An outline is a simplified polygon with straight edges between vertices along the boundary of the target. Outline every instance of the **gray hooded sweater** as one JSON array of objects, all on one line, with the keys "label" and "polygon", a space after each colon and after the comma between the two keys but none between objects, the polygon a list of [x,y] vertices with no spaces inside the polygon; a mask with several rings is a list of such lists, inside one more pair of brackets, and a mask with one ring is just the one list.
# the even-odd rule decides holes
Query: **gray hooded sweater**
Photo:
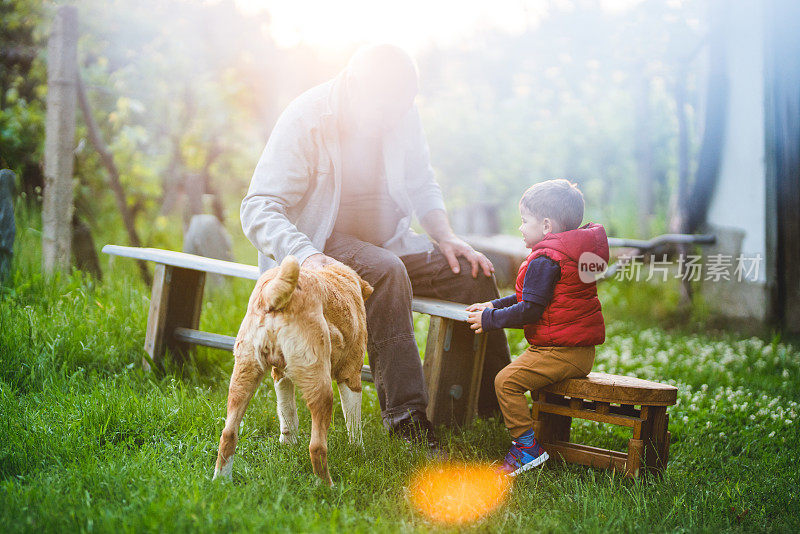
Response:
[{"label": "gray hooded sweater", "polygon": [[[273,267],[288,255],[294,255],[300,263],[313,254],[322,252],[336,220],[342,184],[340,143],[337,122],[341,108],[343,73],[332,80],[307,91],[292,101],[279,118],[255,169],[249,189],[241,204],[240,215],[243,231],[258,251],[258,264],[261,272]],[[413,106],[395,127],[383,136],[384,170],[390,195],[403,214],[394,235],[382,245],[399,256],[432,250],[432,243],[427,237],[416,233],[410,229],[413,214],[420,219],[432,209],[445,209],[440,186],[436,183],[430,161],[428,147],[417,108]]]}]

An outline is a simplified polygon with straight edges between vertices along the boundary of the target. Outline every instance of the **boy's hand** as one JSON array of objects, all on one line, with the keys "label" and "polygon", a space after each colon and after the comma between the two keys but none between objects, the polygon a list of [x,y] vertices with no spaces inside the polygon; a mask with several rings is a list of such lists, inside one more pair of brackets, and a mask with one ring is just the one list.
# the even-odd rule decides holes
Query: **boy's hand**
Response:
[{"label": "boy's hand", "polygon": [[481,311],[484,309],[489,308],[493,308],[491,301],[487,301],[489,302],[475,303],[467,307],[466,310],[470,312]]},{"label": "boy's hand", "polygon": [[482,310],[480,311],[475,311],[470,314],[467,320],[470,324],[470,328],[479,334],[483,333],[481,319],[482,314]]}]

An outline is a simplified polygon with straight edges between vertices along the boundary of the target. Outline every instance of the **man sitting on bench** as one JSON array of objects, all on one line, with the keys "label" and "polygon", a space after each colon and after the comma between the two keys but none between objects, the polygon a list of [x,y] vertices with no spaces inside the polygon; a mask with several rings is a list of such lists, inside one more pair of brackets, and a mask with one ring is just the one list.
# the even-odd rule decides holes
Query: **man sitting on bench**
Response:
[{"label": "man sitting on bench", "polygon": [[[438,443],[425,413],[428,400],[419,355],[414,336],[411,309],[413,295],[468,303],[498,298],[491,261],[455,236],[448,222],[441,191],[434,178],[420,118],[413,102],[418,90],[416,68],[411,58],[397,47],[382,45],[360,49],[336,78],[311,89],[294,100],[281,115],[260,158],[240,210],[244,233],[259,251],[259,271],[264,272],[288,255],[296,256],[304,268],[317,268],[338,260],[350,266],[375,289],[366,303],[369,360],[385,426],[398,437],[438,450]],[[479,415],[493,414],[498,408],[493,382],[496,373],[510,362],[508,346],[502,330],[488,335],[478,408]],[[409,228],[414,214],[433,242]]]}]

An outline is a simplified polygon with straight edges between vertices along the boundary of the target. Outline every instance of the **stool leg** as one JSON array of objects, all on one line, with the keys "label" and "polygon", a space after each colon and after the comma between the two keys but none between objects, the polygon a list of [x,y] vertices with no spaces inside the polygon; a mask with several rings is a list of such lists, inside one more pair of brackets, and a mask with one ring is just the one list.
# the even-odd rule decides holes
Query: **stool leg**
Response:
[{"label": "stool leg", "polygon": [[538,395],[534,392],[532,395],[532,403],[531,414],[533,421],[533,428],[535,437],[541,442],[542,438],[546,431],[545,431],[543,415],[539,408]]},{"label": "stool leg", "polygon": [[[542,443],[560,441],[569,442],[570,437],[572,417],[543,412],[539,415],[541,423],[541,436],[537,437]],[[544,392],[539,392],[537,396],[540,403],[547,403],[548,399],[548,394]]]},{"label": "stool leg", "polygon": [[641,438],[642,432],[642,421],[637,421],[634,425],[633,432],[633,436],[628,443],[628,450],[625,467],[625,476],[632,478],[638,477],[644,450],[644,442]]},{"label": "stool leg", "polygon": [[649,432],[645,439],[645,462],[648,472],[657,473],[661,473],[666,466],[666,456],[668,452],[667,430],[668,418],[666,412],[666,407],[657,407],[649,406],[648,428]]},{"label": "stool leg", "polygon": [[669,415],[666,415],[665,430],[666,430],[663,442],[662,441],[661,453],[659,457],[660,461],[659,469],[663,471],[666,468],[669,457],[669,450],[671,437],[671,433],[668,431]]}]

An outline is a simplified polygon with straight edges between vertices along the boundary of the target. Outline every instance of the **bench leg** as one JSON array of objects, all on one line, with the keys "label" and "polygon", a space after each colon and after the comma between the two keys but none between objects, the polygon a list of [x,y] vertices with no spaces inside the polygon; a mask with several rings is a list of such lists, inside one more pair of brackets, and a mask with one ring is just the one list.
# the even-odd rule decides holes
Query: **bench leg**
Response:
[{"label": "bench leg", "polygon": [[463,425],[468,424],[476,413],[487,336],[474,334],[467,324],[441,317],[431,316],[423,366],[428,395],[427,415],[432,424]]},{"label": "bench leg", "polygon": [[198,328],[205,278],[205,273],[156,263],[144,348],[150,358],[144,357],[142,364],[145,370],[151,370],[150,361],[159,368],[163,366],[163,357],[167,348],[181,360],[186,359],[193,347],[188,344],[177,342],[171,335],[176,327]]}]

